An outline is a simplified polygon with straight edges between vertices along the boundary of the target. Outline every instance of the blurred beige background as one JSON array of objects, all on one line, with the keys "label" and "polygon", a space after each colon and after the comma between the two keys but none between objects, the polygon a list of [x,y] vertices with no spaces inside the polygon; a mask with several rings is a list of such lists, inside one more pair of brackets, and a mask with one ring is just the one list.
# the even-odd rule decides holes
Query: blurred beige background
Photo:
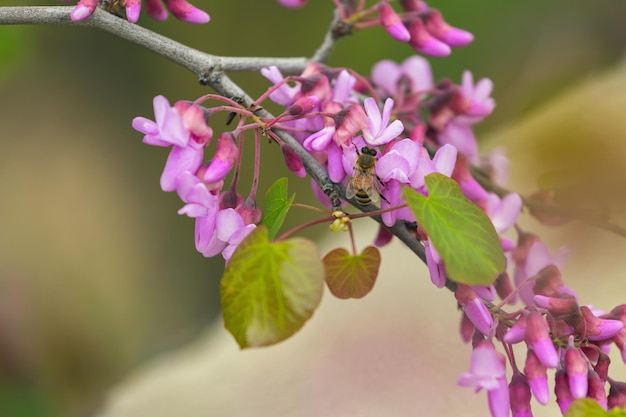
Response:
[{"label": "blurred beige background", "polygon": [[[152,116],[152,96],[163,93],[171,100],[194,98],[206,92],[189,73],[151,53],[106,34],[78,27],[0,27],[0,266],[0,416],[82,416],[99,409],[109,386],[124,381],[107,401],[110,412],[147,414],[146,404],[156,406],[149,414],[180,415],[208,415],[256,416],[261,408],[271,415],[318,415],[334,409],[338,417],[359,410],[400,416],[427,413],[456,415],[460,410],[485,415],[485,398],[455,387],[456,375],[467,370],[469,350],[456,335],[458,316],[452,296],[429,285],[424,266],[397,247],[388,248],[383,256],[383,272],[373,292],[361,302],[339,302],[328,294],[311,322],[293,339],[273,348],[240,353],[232,340],[209,325],[218,315],[218,285],[221,263],[202,258],[193,248],[193,222],[175,214],[180,205],[175,196],[161,193],[157,182],[167,152],[143,145],[129,123],[135,115]],[[469,67],[477,77],[489,76],[496,84],[497,113],[478,130],[486,148],[505,143],[514,164],[514,189],[533,191],[536,178],[554,169],[594,174],[594,182],[581,186],[582,197],[598,199],[611,206],[614,218],[620,221],[622,188],[625,82],[619,68],[626,36],[622,23],[626,4],[609,0],[581,2],[535,0],[521,3],[444,1],[430,4],[441,9],[449,22],[476,33],[475,44],[433,64],[437,76],[459,80],[462,70]],[[301,11],[286,11],[270,1],[195,2],[212,14],[212,23],[201,28],[171,20],[163,25],[142,17],[139,23],[195,47],[215,54],[284,56],[311,54],[326,28],[331,2],[314,1]],[[549,242],[553,251],[566,242],[575,253],[565,270],[566,281],[581,294],[582,301],[606,309],[626,299],[621,261],[623,241],[575,223],[564,231],[552,231]],[[412,51],[375,31],[354,34],[339,45],[332,58],[332,65],[350,65],[365,73],[380,58],[405,59]],[[234,78],[254,95],[266,90],[267,83],[257,75],[236,74]],[[299,201],[309,201],[307,182],[289,179]],[[287,171],[264,172],[264,185]],[[373,230],[364,230],[364,240],[370,240]],[[265,147],[264,158],[276,153]],[[176,349],[195,340],[178,354]],[[12,0],[1,5],[25,4]]]}]

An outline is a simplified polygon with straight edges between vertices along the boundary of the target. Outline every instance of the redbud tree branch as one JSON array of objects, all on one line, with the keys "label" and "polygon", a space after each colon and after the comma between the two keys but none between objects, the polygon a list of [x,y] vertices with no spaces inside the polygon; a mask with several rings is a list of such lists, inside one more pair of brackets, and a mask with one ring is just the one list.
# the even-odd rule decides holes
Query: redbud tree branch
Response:
[{"label": "redbud tree branch", "polygon": [[[100,29],[152,51],[182,66],[195,74],[203,85],[207,85],[223,96],[234,99],[246,107],[252,105],[253,101],[242,89],[227,76],[225,72],[248,71],[257,71],[273,64],[286,74],[300,74],[310,61],[324,62],[330,54],[337,38],[344,35],[339,15],[336,11],[323,43],[313,55],[313,60],[302,58],[243,57],[222,57],[201,52],[118,17],[99,8],[87,19],[78,23],[72,22],[70,16],[73,6],[56,6],[52,7],[0,7],[0,25],[33,24],[86,26]],[[290,135],[278,130],[276,134],[286,143],[292,147],[301,159],[307,172],[331,199],[338,202],[339,197],[345,198],[345,187],[331,181],[325,168]],[[404,243],[425,263],[424,248],[400,221],[388,229]],[[262,108],[255,113],[261,117],[272,118],[271,114]],[[363,211],[373,211],[374,207],[357,207]],[[382,225],[382,218],[378,216],[371,216]]]}]

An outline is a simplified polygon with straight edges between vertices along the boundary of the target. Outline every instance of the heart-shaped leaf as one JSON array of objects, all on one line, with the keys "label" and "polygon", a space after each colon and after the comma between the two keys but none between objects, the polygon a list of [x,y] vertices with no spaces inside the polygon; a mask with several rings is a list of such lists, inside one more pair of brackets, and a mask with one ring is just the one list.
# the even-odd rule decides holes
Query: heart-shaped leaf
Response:
[{"label": "heart-shaped leaf", "polygon": [[376,247],[367,246],[360,255],[353,255],[343,248],[338,248],[331,251],[323,258],[326,274],[326,282],[332,294],[341,299],[356,298],[361,298],[371,291],[376,281],[381,260],[379,251]]},{"label": "heart-shaped leaf", "polygon": [[431,243],[443,259],[448,276],[453,281],[470,285],[490,285],[504,271],[506,264],[500,240],[490,219],[480,208],[466,198],[455,181],[439,173],[433,173],[424,177],[429,196],[427,197],[406,186],[404,195],[419,224],[426,232]]},{"label": "heart-shaped leaf", "polygon": [[230,259],[221,282],[221,301],[225,326],[235,338],[241,348],[270,345],[286,339],[298,330],[309,319],[320,302],[323,291],[324,269],[318,250],[314,243],[304,238],[295,238],[274,243],[268,240],[266,226],[259,226],[248,235],[239,245]]},{"label": "heart-shaped leaf", "polygon": [[295,197],[295,194],[288,198],[287,190],[288,178],[279,178],[267,191],[265,197],[265,208],[262,223],[268,227],[268,236],[270,241],[274,239],[278,231],[282,225],[289,209]]}]

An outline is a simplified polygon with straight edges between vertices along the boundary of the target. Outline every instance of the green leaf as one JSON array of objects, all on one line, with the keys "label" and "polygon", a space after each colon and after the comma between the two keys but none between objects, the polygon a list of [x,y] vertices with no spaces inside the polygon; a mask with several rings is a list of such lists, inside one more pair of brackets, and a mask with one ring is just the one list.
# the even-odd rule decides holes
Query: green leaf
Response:
[{"label": "green leaf", "polygon": [[289,198],[287,194],[287,189],[288,179],[283,177],[277,180],[268,190],[265,197],[265,208],[262,223],[267,226],[269,240],[273,240],[283,223],[287,213],[295,197],[295,193]]},{"label": "green leaf", "polygon": [[613,409],[607,412],[594,400],[587,398],[583,398],[574,401],[569,407],[564,417],[625,417],[626,413],[624,410],[619,408]]},{"label": "green leaf", "polygon": [[406,186],[404,192],[407,203],[415,215],[418,222],[428,235],[430,241],[442,258],[449,278],[453,281],[470,285],[490,285],[505,268],[505,259],[499,238],[490,219],[480,208],[466,198],[455,181],[439,173],[432,173],[424,178],[428,192],[428,198]]},{"label": "green leaf", "polygon": [[270,345],[286,339],[298,330],[312,315],[319,303],[323,292],[324,268],[317,248],[313,242],[301,237],[273,243],[268,240],[266,226],[259,226],[242,241],[230,259],[221,282],[221,301],[225,326],[235,338],[241,348]]},{"label": "green leaf", "polygon": [[381,260],[379,250],[372,246],[367,246],[360,255],[353,255],[343,248],[337,248],[328,253],[323,259],[326,272],[326,282],[332,294],[341,299],[356,298],[361,298],[371,291],[376,281]]}]

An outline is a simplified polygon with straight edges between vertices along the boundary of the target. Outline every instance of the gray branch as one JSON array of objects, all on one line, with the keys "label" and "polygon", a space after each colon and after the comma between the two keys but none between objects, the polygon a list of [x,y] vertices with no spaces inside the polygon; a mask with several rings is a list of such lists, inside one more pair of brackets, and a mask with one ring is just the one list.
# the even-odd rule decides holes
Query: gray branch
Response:
[{"label": "gray branch", "polygon": [[[212,87],[217,93],[240,102],[246,108],[254,102],[244,91],[227,76],[225,72],[246,71],[258,71],[262,68],[272,65],[277,66],[284,74],[294,74],[301,73],[310,61],[307,58],[232,57],[215,56],[194,49],[118,17],[99,8],[85,21],[77,23],[71,21],[70,14],[73,6],[56,6],[52,7],[0,7],[0,25],[33,24],[50,24],[85,26],[98,28],[150,50],[180,65],[195,74],[202,84]],[[340,184],[335,184],[331,181],[325,168],[290,135],[278,130],[276,134],[286,143],[292,147],[301,159],[307,172],[331,199],[338,202],[340,197],[345,199],[345,188]],[[311,61],[325,62],[333,49],[337,37],[334,31],[341,22],[337,11],[324,39]],[[421,259],[425,262],[424,248],[401,222],[388,229],[402,241]],[[273,118],[271,114],[263,109],[256,112],[260,117]],[[374,207],[355,206],[364,211],[372,211]],[[382,224],[381,216],[372,216],[377,221]]]}]

